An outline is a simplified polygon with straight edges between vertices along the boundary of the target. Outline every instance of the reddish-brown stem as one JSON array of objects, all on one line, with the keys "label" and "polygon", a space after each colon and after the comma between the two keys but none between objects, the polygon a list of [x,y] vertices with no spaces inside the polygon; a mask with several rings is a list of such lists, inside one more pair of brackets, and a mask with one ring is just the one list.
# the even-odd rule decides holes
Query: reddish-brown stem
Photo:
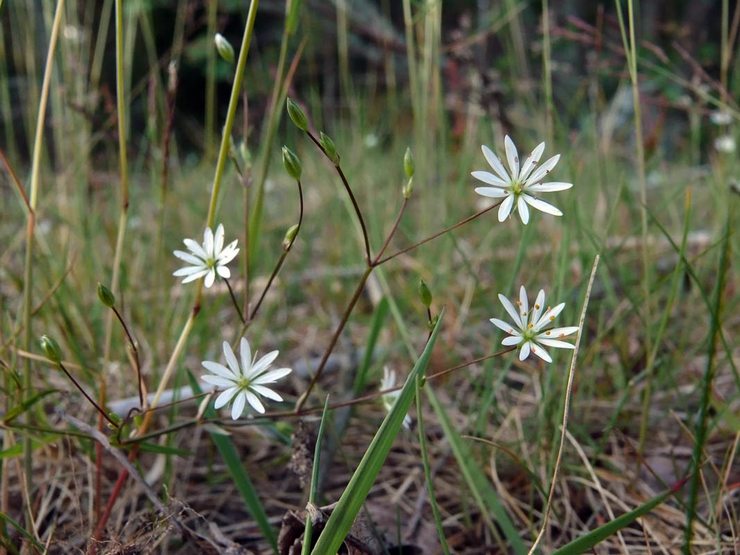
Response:
[{"label": "reddish-brown stem", "polygon": [[377,266],[379,261],[389,245],[398,228],[403,215],[408,203],[408,198],[404,195],[403,201],[401,207],[393,224],[389,233],[375,258],[372,262],[372,266]]}]

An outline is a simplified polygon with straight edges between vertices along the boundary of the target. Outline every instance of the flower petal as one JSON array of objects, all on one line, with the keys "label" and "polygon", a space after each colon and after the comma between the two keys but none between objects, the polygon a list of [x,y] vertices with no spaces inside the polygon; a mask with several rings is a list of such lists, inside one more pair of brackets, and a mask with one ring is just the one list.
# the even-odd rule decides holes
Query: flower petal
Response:
[{"label": "flower petal", "polygon": [[519,360],[522,361],[526,359],[529,356],[531,347],[530,348],[531,341],[526,341],[528,342],[523,343],[519,355]]},{"label": "flower petal", "polygon": [[539,320],[535,324],[533,330],[537,332],[550,322],[551,322],[561,313],[565,306],[565,303],[561,303],[553,308],[548,308]]},{"label": "flower petal", "polygon": [[523,337],[521,336],[511,336],[504,338],[502,341],[502,345],[509,346],[517,345],[521,343],[523,341]]},{"label": "flower petal", "polygon": [[289,368],[279,368],[262,374],[256,377],[252,382],[252,384],[259,385],[265,384],[272,383],[291,373],[293,369]]},{"label": "flower petal", "polygon": [[529,320],[528,317],[529,310],[528,299],[525,287],[521,284],[519,295],[519,311],[523,329],[526,328]]},{"label": "flower petal", "polygon": [[234,394],[238,392],[238,387],[232,387],[225,390],[219,394],[214,403],[214,408],[218,410],[229,402],[233,398]]},{"label": "flower petal", "polygon": [[500,205],[498,213],[498,221],[501,222],[505,221],[510,214],[513,206],[514,196],[509,194]]},{"label": "flower petal", "polygon": [[535,148],[527,158],[522,166],[518,177],[520,181],[525,181],[530,172],[534,169],[539,162],[545,147],[545,142],[542,142]]},{"label": "flower petal", "polygon": [[499,159],[488,146],[482,145],[481,149],[487,161],[492,168],[499,176],[504,181],[508,183],[512,180],[503,165]]},{"label": "flower petal", "polygon": [[534,343],[532,343],[531,349],[534,354],[546,362],[551,363],[552,359],[545,349],[538,345]]},{"label": "flower petal", "polygon": [[541,315],[544,309],[545,297],[545,292],[541,289],[538,294],[535,300],[535,303],[533,307],[533,311],[529,321],[534,324],[538,322]]},{"label": "flower petal", "polygon": [[486,171],[475,171],[471,172],[472,177],[485,183],[499,187],[507,187],[508,183],[491,173]]},{"label": "flower petal", "polygon": [[532,196],[524,194],[520,198],[520,202],[522,199],[535,208],[543,212],[556,216],[562,216],[563,214],[558,208],[542,200]]},{"label": "flower petal", "polygon": [[283,401],[283,398],[279,394],[268,388],[260,385],[252,384],[250,387],[254,392],[272,400],[279,402]]},{"label": "flower petal", "polygon": [[506,322],[496,318],[490,318],[490,322],[503,331],[511,335],[515,335],[519,332],[513,328],[510,324]]},{"label": "flower petal", "polygon": [[563,327],[555,328],[542,332],[541,335],[547,338],[559,338],[567,336],[577,332],[579,328],[578,326],[570,326],[568,327]]},{"label": "flower petal", "polygon": [[209,361],[202,361],[202,366],[214,374],[220,376],[231,379],[234,379],[238,378],[238,374],[236,375],[227,367],[217,362]]},{"label": "flower petal", "polygon": [[208,254],[204,250],[197,242],[192,239],[184,239],[183,241],[187,248],[195,255],[203,259],[204,260],[208,258]]},{"label": "flower petal", "polygon": [[238,377],[242,375],[237,359],[230,345],[227,341],[223,341],[222,347],[223,351],[226,361],[234,376]]},{"label": "flower petal", "polygon": [[214,258],[214,249],[213,251],[214,241],[213,232],[210,227],[206,227],[204,233],[203,249],[207,254],[206,258]]},{"label": "flower petal", "polygon": [[569,189],[573,187],[573,183],[561,182],[549,182],[545,183],[538,183],[530,185],[526,187],[526,191],[531,192],[552,192],[561,191]]},{"label": "flower petal", "polygon": [[223,224],[219,224],[216,231],[214,241],[214,256],[221,252],[224,242],[224,229]]},{"label": "flower petal", "polygon": [[546,161],[539,167],[533,171],[533,173],[528,177],[524,183],[525,188],[542,180],[557,164],[560,158],[559,153]]},{"label": "flower petal", "polygon": [[498,297],[502,305],[509,315],[520,329],[523,330],[524,324],[519,315],[517,311],[511,301],[503,295],[499,293]]},{"label": "flower petal", "polygon": [[217,266],[216,267],[216,271],[221,277],[225,279],[228,279],[232,276],[228,267],[223,265],[219,265]]},{"label": "flower petal", "polygon": [[204,281],[204,285],[206,288],[210,288],[213,284],[215,280],[215,272],[213,268],[210,268],[207,273]]},{"label": "flower petal", "polygon": [[205,269],[195,273],[193,273],[185,278],[182,282],[183,284],[188,283],[194,281],[207,274],[210,270]]},{"label": "flower petal", "polygon": [[[195,274],[203,275],[210,270],[201,266],[188,266],[177,270],[177,271],[173,272],[173,276],[189,276]],[[196,277],[192,279],[197,279]]]},{"label": "flower petal", "polygon": [[234,380],[232,379],[214,375],[207,374],[201,376],[201,380],[205,382],[216,386],[220,388],[229,388],[235,386]]},{"label": "flower petal", "polygon": [[263,414],[265,413],[265,409],[263,405],[259,399],[255,394],[248,390],[245,391],[246,398],[249,403],[258,413]]},{"label": "flower petal", "polygon": [[529,210],[525,201],[524,195],[519,195],[517,202],[517,210],[519,214],[521,220],[524,225],[527,225],[529,221]]},{"label": "flower petal", "polygon": [[253,366],[250,372],[249,377],[256,377],[263,373],[274,361],[278,357],[279,351],[275,350],[268,353],[259,359]]},{"label": "flower petal", "polygon": [[250,345],[246,337],[242,337],[240,341],[240,348],[241,370],[239,374],[242,376],[248,377],[250,368],[252,367],[252,353]]},{"label": "flower petal", "polygon": [[538,337],[537,341],[542,344],[550,347],[568,349],[575,349],[575,345],[563,341]]},{"label": "flower petal", "polygon": [[510,169],[511,175],[512,180],[517,180],[519,175],[519,161],[518,152],[515,145],[508,135],[506,135],[504,141],[507,160]]},{"label": "flower petal", "polygon": [[200,258],[190,253],[184,251],[176,250],[172,252],[176,257],[190,264],[197,266],[203,266],[204,261]]},{"label": "flower petal", "polygon": [[507,190],[495,187],[477,187],[475,190],[476,193],[482,196],[493,198],[500,198],[508,196],[510,194]]},{"label": "flower petal", "polygon": [[242,414],[244,410],[246,403],[246,398],[247,394],[245,391],[241,391],[235,398],[233,403],[231,412],[231,416],[233,420],[237,420]]}]

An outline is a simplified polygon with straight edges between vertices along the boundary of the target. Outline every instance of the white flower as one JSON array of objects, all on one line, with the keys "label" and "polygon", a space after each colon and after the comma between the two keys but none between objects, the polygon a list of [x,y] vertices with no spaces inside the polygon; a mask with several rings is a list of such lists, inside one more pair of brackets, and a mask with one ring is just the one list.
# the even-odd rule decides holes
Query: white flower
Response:
[{"label": "white flower", "polygon": [[553,308],[549,307],[545,310],[545,290],[540,290],[534,305],[530,311],[525,287],[521,286],[519,299],[516,303],[518,310],[502,293],[497,296],[509,315],[513,319],[515,326],[495,318],[489,319],[493,324],[510,335],[503,340],[502,344],[508,346],[516,345],[520,347],[519,360],[525,360],[531,352],[547,362],[553,362],[546,350],[542,346],[571,349],[575,346],[559,339],[579,331],[577,326],[543,329],[558,316],[565,307],[565,303],[561,303]]},{"label": "white flower", "polygon": [[[387,366],[384,366],[384,374],[380,386],[380,391],[396,388],[396,373]],[[390,412],[402,391],[398,390],[396,391],[391,391],[382,395],[382,402],[386,411]],[[403,421],[403,425],[406,429],[410,429],[412,420],[408,414],[406,414]]]},{"label": "white flower", "polygon": [[734,137],[730,135],[722,135],[724,136],[717,137],[714,142],[714,146],[717,151],[725,153],[732,153],[736,150],[736,145]]},{"label": "white flower", "polygon": [[205,287],[209,288],[214,284],[216,273],[227,280],[231,275],[227,264],[235,258],[240,249],[236,247],[238,239],[232,242],[224,248],[224,229],[221,223],[215,233],[207,226],[204,232],[204,238],[202,246],[192,239],[184,239],[184,243],[190,252],[175,250],[174,255],[190,265],[176,271],[172,274],[179,277],[186,276],[181,283],[187,283],[205,276]]},{"label": "white flower", "polygon": [[281,396],[265,385],[273,383],[291,373],[292,368],[283,368],[267,371],[278,355],[279,351],[273,351],[256,360],[256,352],[253,359],[250,346],[246,338],[242,338],[240,345],[241,366],[228,342],[224,341],[223,346],[224,355],[228,366],[212,361],[203,361],[201,365],[213,374],[200,377],[206,382],[226,389],[219,394],[214,403],[216,410],[233,401],[231,413],[232,419],[237,420],[244,410],[247,402],[259,413],[264,413],[265,409],[258,395],[277,401],[283,401]]},{"label": "white flower", "polygon": [[482,147],[483,154],[495,173],[484,171],[473,171],[471,175],[492,187],[476,187],[475,192],[483,196],[504,199],[498,210],[498,221],[503,222],[516,208],[522,221],[526,225],[529,220],[529,205],[543,212],[557,216],[562,216],[562,212],[554,206],[532,195],[534,193],[561,191],[571,188],[574,184],[563,182],[550,182],[542,183],[542,181],[556,165],[560,159],[560,155],[553,156],[537,167],[545,147],[545,142],[540,143],[520,167],[518,152],[512,140],[506,135],[505,140],[505,148],[510,174],[505,168],[500,160],[491,149],[484,145]]},{"label": "white flower", "polygon": [[728,125],[732,122],[733,118],[732,114],[726,111],[720,110],[716,110],[711,112],[709,116],[712,123],[718,126],[724,126]]}]

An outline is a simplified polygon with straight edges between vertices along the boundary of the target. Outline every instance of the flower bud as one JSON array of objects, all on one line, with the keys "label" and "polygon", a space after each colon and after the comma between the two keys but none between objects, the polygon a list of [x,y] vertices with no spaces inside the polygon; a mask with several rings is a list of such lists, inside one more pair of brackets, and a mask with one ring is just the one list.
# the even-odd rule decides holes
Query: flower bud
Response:
[{"label": "flower bud", "polygon": [[299,229],[299,225],[295,224],[287,230],[282,243],[282,246],[285,251],[288,251],[292,245],[294,241]]},{"label": "flower bud", "polygon": [[411,196],[413,189],[413,177],[412,177],[410,178],[409,178],[407,183],[403,186],[402,191],[403,197],[407,199],[409,199]]},{"label": "flower bud", "polygon": [[298,104],[290,98],[287,98],[286,104],[289,117],[296,127],[303,131],[307,131],[308,127],[308,123],[307,118],[305,114]]},{"label": "flower bud", "polygon": [[415,164],[413,156],[411,151],[408,146],[404,155],[403,164],[404,170],[406,177],[410,179],[413,177],[415,170]]},{"label": "flower bud", "polygon": [[97,294],[99,299],[106,307],[111,308],[115,305],[115,297],[111,290],[106,287],[102,283],[98,282],[97,287]]},{"label": "flower bud", "polygon": [[214,41],[218,53],[227,63],[233,64],[235,57],[234,49],[229,42],[224,36],[219,33],[216,33]]},{"label": "flower bud", "polygon": [[426,284],[423,279],[420,279],[418,289],[419,296],[423,304],[426,308],[430,308],[432,301],[432,296],[431,292]]},{"label": "flower bud", "polygon": [[340,161],[340,157],[336,150],[335,144],[331,138],[323,132],[320,132],[320,138],[319,142],[325,152],[327,156],[335,165],[339,165]]},{"label": "flower bud", "polygon": [[282,146],[282,155],[283,163],[288,174],[296,180],[300,180],[302,169],[301,163],[297,156],[286,146]]},{"label": "flower bud", "polygon": [[48,359],[57,364],[61,363],[61,351],[59,346],[57,342],[52,338],[44,334],[40,339],[40,345],[45,354]]}]

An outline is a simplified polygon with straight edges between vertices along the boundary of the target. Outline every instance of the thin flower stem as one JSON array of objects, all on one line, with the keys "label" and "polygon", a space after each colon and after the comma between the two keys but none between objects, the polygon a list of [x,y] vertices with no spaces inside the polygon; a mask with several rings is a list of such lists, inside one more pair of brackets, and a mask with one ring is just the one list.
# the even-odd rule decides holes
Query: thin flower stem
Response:
[{"label": "thin flower stem", "polygon": [[57,365],[66,375],[73,383],[75,386],[83,395],[95,408],[103,418],[104,418],[115,428],[119,427],[107,414],[101,407],[84,389],[81,385],[60,361]]},{"label": "thin flower stem", "polygon": [[228,279],[224,278],[224,280],[227,286],[232,302],[242,324],[247,323],[244,317],[238,301],[235,295],[230,283]]},{"label": "thin flower stem", "polygon": [[408,204],[408,198],[404,195],[403,201],[396,218],[392,226],[390,231],[385,240],[378,253],[372,263],[373,266],[376,266],[389,245],[398,228],[403,215]]},{"label": "thin flower stem", "polygon": [[298,399],[294,412],[299,413],[309,396],[313,388],[321,376],[331,354],[348,320],[350,315],[359,299],[366,283],[373,269],[373,266],[368,266],[363,273],[355,290],[330,341],[314,374],[305,392]]},{"label": "thin flower stem", "polygon": [[450,226],[442,230],[431,235],[426,238],[385,257],[375,261],[373,265],[377,266],[381,265],[390,260],[417,248],[429,242],[474,220],[498,206],[503,201],[500,201]]},{"label": "thin flower stem", "polygon": [[365,258],[368,265],[373,265],[371,253],[369,238],[365,222],[355,196],[343,171],[340,164],[334,163],[316,137],[308,129],[306,133],[309,137],[325,156],[334,166],[341,180],[346,191],[349,196],[355,212],[360,224],[362,232],[365,250]]},{"label": "thin flower stem", "polygon": [[115,306],[112,306],[111,308],[121,325],[127,337],[133,356],[137,378],[138,390],[140,405],[143,411],[144,405],[143,384],[139,354],[135,341],[127,325],[122,316]]}]

